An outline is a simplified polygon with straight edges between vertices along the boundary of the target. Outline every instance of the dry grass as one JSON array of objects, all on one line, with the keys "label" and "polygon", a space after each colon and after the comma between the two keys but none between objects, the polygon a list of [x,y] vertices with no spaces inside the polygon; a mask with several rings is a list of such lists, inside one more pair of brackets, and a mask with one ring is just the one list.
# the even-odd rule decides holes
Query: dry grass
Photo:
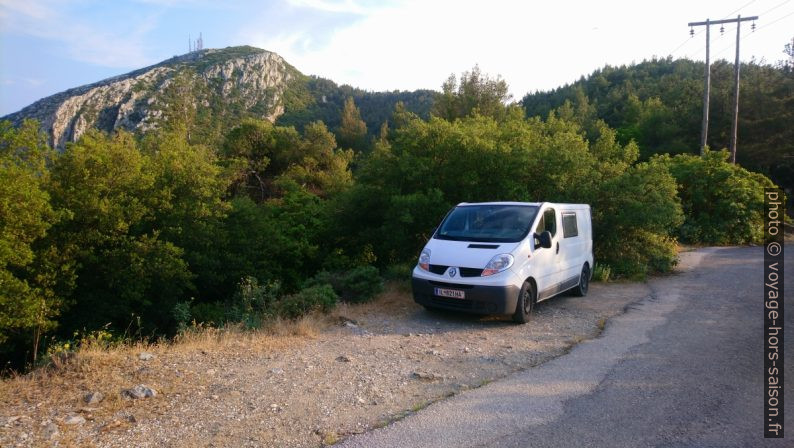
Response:
[{"label": "dry grass", "polygon": [[[166,360],[178,361],[196,354],[220,355],[231,350],[259,353],[286,350],[299,346],[347,320],[357,320],[376,313],[394,313],[404,308],[408,302],[404,284],[394,282],[388,284],[384,292],[371,302],[362,304],[341,304],[331,313],[311,313],[296,320],[275,319],[259,330],[247,330],[240,326],[228,326],[223,328],[197,327],[186,330],[171,341],[144,342],[110,345],[90,344],[81,346],[75,353],[60,357],[54,357],[49,365],[38,368],[28,374],[11,376],[0,381],[0,407],[8,409],[32,406],[39,408],[50,408],[54,406],[66,406],[75,409],[87,406],[82,402],[82,395],[99,389],[106,397],[102,409],[114,412],[124,407],[127,402],[120,397],[119,392],[143,379],[130,372],[132,368],[139,367],[138,354],[145,351],[155,354],[156,358],[147,364],[152,367],[160,366]],[[158,384],[151,384],[157,389]]]},{"label": "dry grass", "polygon": [[[52,421],[61,427],[60,443],[64,446],[76,446],[86,443],[75,439],[77,432],[68,430],[61,422],[67,416],[78,413],[90,421],[103,422],[99,432],[114,431],[133,425],[126,418],[132,416],[141,421],[169,413],[168,400],[130,400],[122,397],[121,391],[139,384],[145,384],[165,396],[192,396],[206,389],[212,379],[198,360],[206,360],[208,365],[222,365],[231,357],[236,360],[259,358],[263,355],[297,349],[318,338],[325,337],[348,320],[363,321],[372,316],[402,313],[412,301],[403,283],[388,283],[384,292],[371,302],[363,304],[341,304],[329,314],[311,313],[297,320],[276,319],[268,322],[258,330],[247,330],[242,325],[217,328],[199,326],[188,329],[172,340],[115,344],[101,343],[84,343],[73,353],[53,358],[49,364],[24,375],[16,375],[0,380],[0,417],[21,415],[29,419],[35,429],[43,422]],[[105,398],[99,405],[87,405],[82,399],[88,392],[101,392]],[[330,446],[338,441],[338,435],[334,432],[325,435],[323,442]],[[138,358],[141,351],[155,354],[154,359],[145,362]],[[42,439],[32,439],[30,443],[47,443]]]},{"label": "dry grass", "polygon": [[597,323],[597,326],[600,332],[604,330],[607,322],[607,319],[605,318],[600,318]]},{"label": "dry grass", "polygon": [[342,303],[337,306],[330,316],[339,321],[346,319],[355,320],[364,319],[369,316],[377,314],[382,315],[392,315],[404,313],[407,306],[413,306],[414,303],[410,295],[410,283],[393,281],[386,284],[384,291],[373,300],[369,302],[360,304],[352,304]]}]

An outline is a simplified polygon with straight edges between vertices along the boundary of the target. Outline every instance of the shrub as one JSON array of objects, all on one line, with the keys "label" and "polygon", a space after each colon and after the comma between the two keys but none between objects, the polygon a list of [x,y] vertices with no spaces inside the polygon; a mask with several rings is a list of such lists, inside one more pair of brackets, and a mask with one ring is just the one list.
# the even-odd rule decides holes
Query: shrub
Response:
[{"label": "shrub", "polygon": [[181,332],[185,330],[188,326],[191,320],[191,308],[189,302],[179,302],[172,308],[172,316],[177,325],[176,332]]},{"label": "shrub", "polygon": [[280,294],[280,282],[268,282],[264,284],[260,284],[256,278],[249,276],[242,279],[239,285],[228,314],[229,320],[236,322],[240,322],[248,328],[258,328],[261,324],[264,316],[273,314],[275,311],[274,306]]},{"label": "shrub", "polygon": [[207,303],[198,303],[191,306],[190,312],[193,319],[198,323],[202,323],[219,326],[226,322],[227,318],[227,307],[225,303],[221,302],[209,302]]},{"label": "shrub", "polygon": [[415,264],[410,262],[405,263],[399,263],[393,264],[387,267],[384,274],[384,277],[389,280],[402,281],[409,281],[411,278],[413,269]]},{"label": "shrub", "polygon": [[596,261],[593,271],[593,280],[597,282],[608,282],[610,278],[611,271],[611,267],[609,265],[597,262]]},{"label": "shrub", "polygon": [[763,238],[763,193],[765,187],[774,187],[773,182],[763,175],[751,172],[737,165],[729,163],[727,151],[709,151],[702,157],[684,154],[673,157],[665,156],[657,157],[661,162],[667,165],[678,184],[678,191],[685,215],[685,220],[678,233],[682,240],[691,243],[716,244],[740,244],[753,242],[760,243]]},{"label": "shrub", "polygon": [[331,286],[342,301],[354,303],[360,303],[368,301],[383,290],[383,282],[376,268],[372,266],[359,266],[350,270],[342,272],[333,272],[323,271],[317,274],[314,278],[307,282],[307,286],[327,284]]},{"label": "shrub", "polygon": [[318,311],[329,312],[336,304],[339,298],[330,284],[321,284],[307,287],[297,293],[283,297],[278,303],[278,314],[283,317],[294,319],[313,311]]},{"label": "shrub", "polygon": [[619,176],[609,180],[599,187],[598,195],[593,205],[593,226],[596,258],[610,265],[612,275],[640,278],[653,271],[667,272],[673,268],[677,259],[673,236],[683,220],[681,206],[676,194],[676,185],[666,166],[655,160],[634,165]]}]

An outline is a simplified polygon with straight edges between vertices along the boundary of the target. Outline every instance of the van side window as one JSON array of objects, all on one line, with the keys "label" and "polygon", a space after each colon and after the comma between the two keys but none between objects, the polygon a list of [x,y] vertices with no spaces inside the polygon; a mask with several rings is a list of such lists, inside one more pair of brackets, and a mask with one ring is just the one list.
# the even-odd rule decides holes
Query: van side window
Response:
[{"label": "van side window", "polygon": [[547,209],[544,213],[542,221],[543,226],[541,231],[549,231],[552,237],[554,237],[556,233],[556,218],[554,209]]},{"label": "van side window", "polygon": [[578,236],[578,230],[576,217],[576,213],[563,213],[562,216],[563,234],[564,238],[574,237]]}]

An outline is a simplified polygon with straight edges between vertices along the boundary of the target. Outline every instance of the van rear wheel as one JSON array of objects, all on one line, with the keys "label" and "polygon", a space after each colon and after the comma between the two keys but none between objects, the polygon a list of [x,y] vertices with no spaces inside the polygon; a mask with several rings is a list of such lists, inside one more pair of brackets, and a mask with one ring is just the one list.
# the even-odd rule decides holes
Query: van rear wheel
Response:
[{"label": "van rear wheel", "polygon": [[578,286],[574,290],[574,295],[581,297],[586,296],[589,288],[590,272],[589,267],[586,263],[582,269],[580,277]]},{"label": "van rear wheel", "polygon": [[513,320],[517,323],[523,324],[528,322],[532,311],[534,308],[536,298],[534,288],[531,282],[525,281],[519,293],[515,312],[513,315]]}]

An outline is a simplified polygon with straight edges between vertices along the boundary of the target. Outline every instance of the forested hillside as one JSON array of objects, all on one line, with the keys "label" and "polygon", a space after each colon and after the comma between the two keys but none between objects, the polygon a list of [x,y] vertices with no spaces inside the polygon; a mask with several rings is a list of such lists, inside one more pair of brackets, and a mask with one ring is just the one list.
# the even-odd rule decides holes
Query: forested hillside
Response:
[{"label": "forested hillside", "polygon": [[175,116],[191,115],[191,120],[196,123],[190,138],[211,146],[220,144],[227,130],[248,117],[302,128],[309,123],[321,119],[335,133],[341,124],[344,103],[351,97],[361,110],[368,132],[362,143],[368,143],[387,119],[397,102],[402,102],[406,109],[427,118],[433,101],[433,92],[424,90],[413,92],[368,92],[348,86],[340,86],[329,80],[304,75],[275,53],[249,46],[240,46],[221,49],[204,49],[177,56],[154,65],[88,85],[78,87],[47,97],[3,118],[19,127],[25,119],[37,119],[49,138],[50,145],[61,151],[91,128],[109,132],[121,129],[141,134],[153,131],[164,125]]},{"label": "forested hillside", "polygon": [[[573,117],[592,133],[595,120],[600,119],[616,130],[618,141],[624,144],[633,139],[639,146],[642,160],[659,153],[679,154],[697,154],[701,130],[704,63],[684,59],[674,60],[668,58],[650,60],[635,65],[615,67],[607,66],[576,82],[550,91],[528,94],[521,100],[527,115],[545,117],[555,109],[560,116]],[[747,169],[764,173],[784,187],[794,188],[794,113],[794,64],[785,61],[774,65],[753,62],[741,65],[741,83],[737,162]],[[712,65],[710,116],[708,145],[715,150],[729,147],[733,101],[734,65],[721,59]]]},{"label": "forested hillside", "polygon": [[366,126],[368,137],[378,136],[382,125],[389,120],[396,104],[401,103],[408,110],[426,119],[429,117],[436,92],[428,90],[382,92],[370,92],[345,85],[339,86],[330,80],[313,76],[306,76],[298,79],[291,83],[285,103],[285,113],[277,119],[277,124],[301,128],[312,121],[321,120],[331,129],[337,130],[342,122],[345,103],[350,98],[358,108]]},{"label": "forested hillside", "polygon": [[[459,202],[499,200],[577,202],[592,204],[596,266],[601,276],[641,277],[674,268],[677,240],[708,244],[740,244],[762,240],[763,187],[774,185],[767,177],[726,162],[726,153],[711,150],[703,157],[688,155],[640,157],[648,138],[619,123],[615,129],[595,117],[600,105],[583,95],[551,114],[527,117],[523,108],[506,104],[507,82],[484,75],[476,68],[458,80],[452,76],[432,99],[427,92],[372,94],[296,74],[282,92],[286,111],[276,123],[224,108],[223,119],[212,120],[204,104],[192,100],[190,74],[177,76],[161,91],[162,111],[156,127],[131,131],[87,129],[76,141],[57,151],[38,121],[0,122],[0,361],[9,369],[35,365],[85,344],[110,344],[177,335],[187,330],[234,325],[255,329],[274,318],[293,319],[313,310],[330,310],[338,302],[367,301],[381,290],[383,277],[407,279],[423,244],[449,208]],[[782,129],[768,135],[769,152],[790,147],[790,141],[773,142]],[[639,130],[653,128],[644,117],[637,122]],[[639,106],[641,110],[668,110],[658,101],[659,107]],[[689,147],[683,135],[679,153]]]}]

